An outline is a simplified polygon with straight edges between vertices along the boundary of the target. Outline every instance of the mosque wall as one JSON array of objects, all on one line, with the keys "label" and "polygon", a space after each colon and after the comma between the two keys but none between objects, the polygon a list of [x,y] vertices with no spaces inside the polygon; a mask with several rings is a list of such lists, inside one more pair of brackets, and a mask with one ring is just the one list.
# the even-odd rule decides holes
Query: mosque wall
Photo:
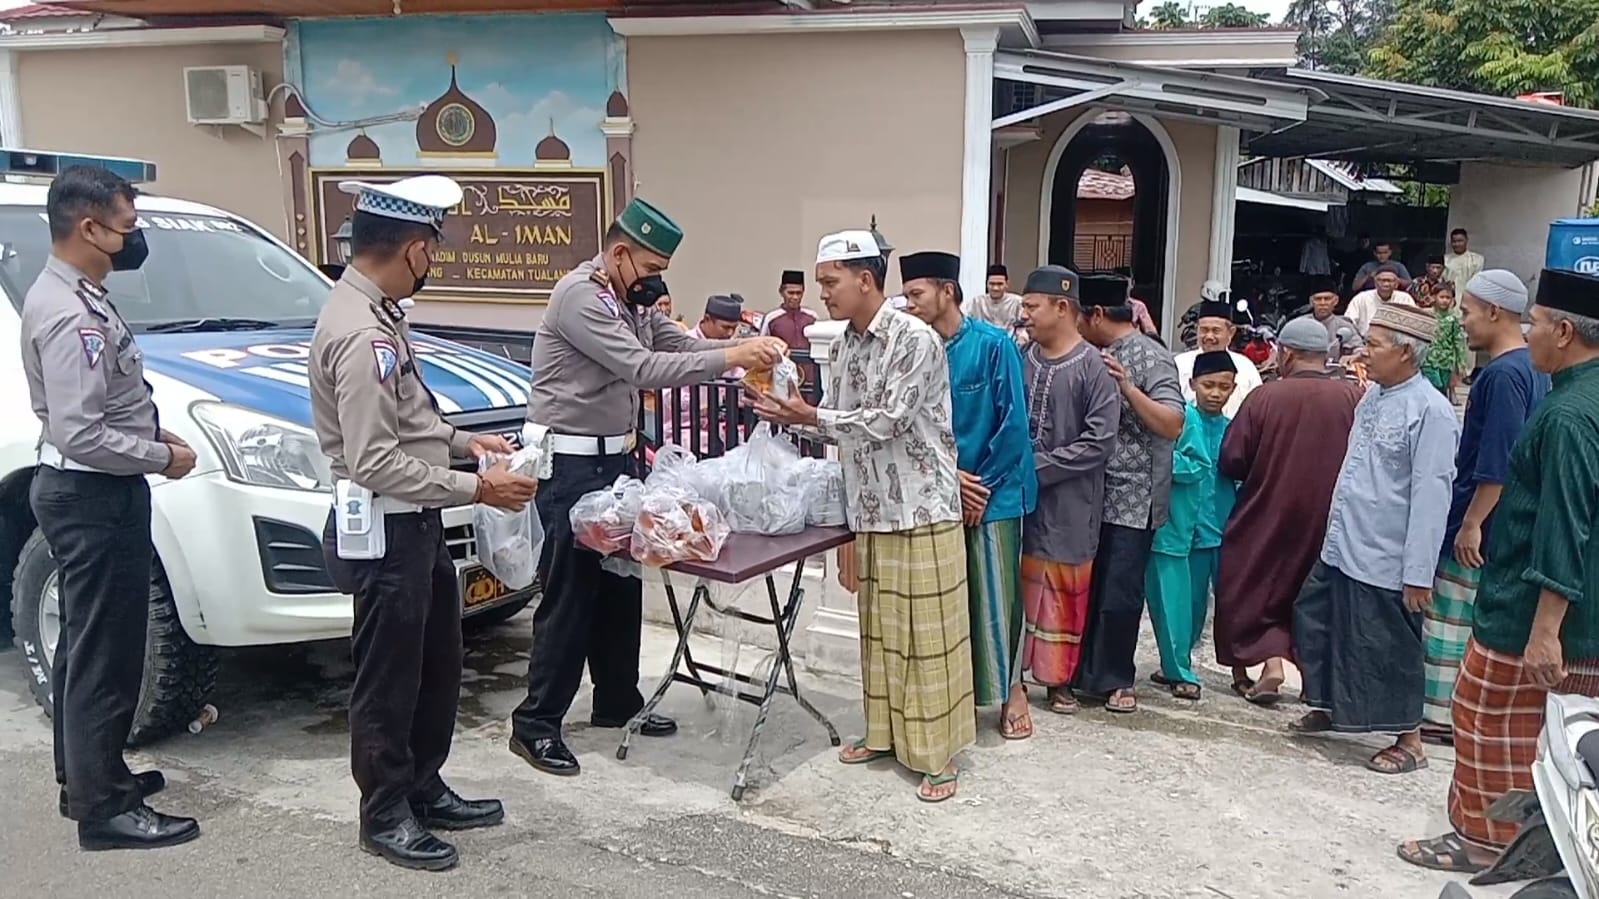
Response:
[{"label": "mosque wall", "polygon": [[602,14],[498,15],[302,20],[290,24],[284,52],[286,78],[298,89],[280,134],[284,204],[294,212],[296,248],[317,263],[339,262],[335,233],[349,213],[351,198],[337,188],[343,180],[391,180],[423,172],[447,174],[462,182],[467,197],[450,221],[445,242],[413,314],[418,321],[524,329],[533,327],[555,281],[598,251],[602,232],[633,187],[624,46]]}]

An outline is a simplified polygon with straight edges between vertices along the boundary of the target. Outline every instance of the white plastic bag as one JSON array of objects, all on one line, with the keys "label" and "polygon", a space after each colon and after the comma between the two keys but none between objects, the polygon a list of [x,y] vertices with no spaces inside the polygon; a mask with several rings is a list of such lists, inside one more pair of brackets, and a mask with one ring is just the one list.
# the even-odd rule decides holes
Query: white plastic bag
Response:
[{"label": "white plastic bag", "polygon": [[796,448],[764,422],[754,429],[748,442],[729,452],[721,472],[723,510],[733,532],[772,536],[796,534],[806,527],[805,493],[792,476],[793,466],[801,459]]},{"label": "white plastic bag", "polygon": [[569,522],[577,543],[605,555],[626,550],[638,517],[644,486],[638,479],[622,475],[611,486],[583,495],[574,505],[569,514]]},{"label": "white plastic bag", "polygon": [[667,443],[654,452],[650,473],[645,481],[645,488],[652,491],[665,488],[673,488],[697,492],[695,472],[699,464],[692,452],[677,444]]},{"label": "white plastic bag", "polygon": [[730,533],[726,519],[717,507],[681,487],[645,489],[639,514],[630,540],[630,553],[633,559],[645,565],[659,567],[690,560],[715,561]]},{"label": "white plastic bag", "polygon": [[841,463],[835,460],[812,458],[800,458],[791,469],[791,476],[798,487],[805,495],[806,522],[807,526],[843,526],[846,522],[845,496]]},{"label": "white plastic bag", "polygon": [[[473,508],[474,537],[480,563],[493,575],[510,589],[518,590],[528,588],[533,582],[545,535],[540,521],[531,502],[517,512],[478,503]],[[487,454],[479,460],[480,472],[504,462],[512,473],[535,477],[539,464],[539,451],[529,447],[509,457],[497,454]]]}]

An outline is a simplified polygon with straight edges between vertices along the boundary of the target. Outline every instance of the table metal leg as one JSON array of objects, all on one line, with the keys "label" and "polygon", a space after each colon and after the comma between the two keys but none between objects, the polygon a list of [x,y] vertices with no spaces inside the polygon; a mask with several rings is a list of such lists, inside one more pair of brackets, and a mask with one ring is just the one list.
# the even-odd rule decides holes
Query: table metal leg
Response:
[{"label": "table metal leg", "polygon": [[[663,571],[663,584],[676,630],[682,636],[691,632],[682,619],[669,574]],[[688,645],[685,637],[683,643],[683,653],[691,676],[697,681],[703,697],[709,703],[713,701],[709,690],[704,684],[700,675],[701,667],[694,660],[691,649]],[[691,601],[696,602],[703,598],[710,605],[708,586],[702,581],[697,581]],[[675,677],[678,672],[675,662],[670,676]]]},{"label": "table metal leg", "polygon": [[702,583],[696,587],[685,615],[678,621],[676,602],[668,585],[667,590],[678,632],[678,640],[667,675],[660,681],[651,697],[629,721],[616,754],[618,760],[626,760],[630,740],[658,704],[676,678],[681,664],[687,652],[692,623],[703,594],[706,589]]},{"label": "table metal leg", "polygon": [[779,613],[776,585],[771,577],[767,578],[768,595],[774,618],[782,623],[776,628],[780,649],[779,658],[787,678],[788,691],[800,706],[826,729],[831,746],[840,746],[841,740],[831,721],[800,694],[790,651],[790,641],[804,593],[800,585],[803,563],[796,570],[790,588],[787,606]]}]

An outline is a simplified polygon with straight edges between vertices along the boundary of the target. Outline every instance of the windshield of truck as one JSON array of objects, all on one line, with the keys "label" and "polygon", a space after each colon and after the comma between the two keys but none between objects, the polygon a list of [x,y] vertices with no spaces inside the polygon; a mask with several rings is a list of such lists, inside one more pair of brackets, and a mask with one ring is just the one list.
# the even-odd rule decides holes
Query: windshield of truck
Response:
[{"label": "windshield of truck", "polygon": [[[150,250],[146,263],[137,271],[112,273],[106,282],[112,300],[132,330],[243,330],[312,325],[330,288],[308,262],[244,224],[226,217],[140,211],[139,224],[145,231]],[[26,293],[40,273],[50,252],[49,232],[43,207],[12,207],[0,209],[0,284],[19,311]]]}]

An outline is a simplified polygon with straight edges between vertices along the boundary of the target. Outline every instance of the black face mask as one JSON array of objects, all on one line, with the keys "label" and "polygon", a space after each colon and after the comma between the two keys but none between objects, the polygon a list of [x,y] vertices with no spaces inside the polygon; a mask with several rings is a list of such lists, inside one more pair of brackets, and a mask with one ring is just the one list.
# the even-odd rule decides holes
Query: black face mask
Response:
[{"label": "black face mask", "polygon": [[[413,270],[414,285],[408,298],[413,297],[421,291],[426,286],[428,270],[432,261],[425,256],[425,263],[421,275],[416,275]],[[409,256],[407,260],[409,270]]]},{"label": "black face mask", "polygon": [[107,253],[113,271],[130,271],[139,269],[148,258],[149,250],[143,230],[139,228],[126,232],[118,232],[123,238],[123,246],[114,253]]},{"label": "black face mask", "polygon": [[668,289],[661,275],[637,276],[638,268],[629,254],[629,263],[634,269],[636,278],[627,286],[624,298],[630,305],[643,308],[651,307],[663,297],[669,295]]}]

